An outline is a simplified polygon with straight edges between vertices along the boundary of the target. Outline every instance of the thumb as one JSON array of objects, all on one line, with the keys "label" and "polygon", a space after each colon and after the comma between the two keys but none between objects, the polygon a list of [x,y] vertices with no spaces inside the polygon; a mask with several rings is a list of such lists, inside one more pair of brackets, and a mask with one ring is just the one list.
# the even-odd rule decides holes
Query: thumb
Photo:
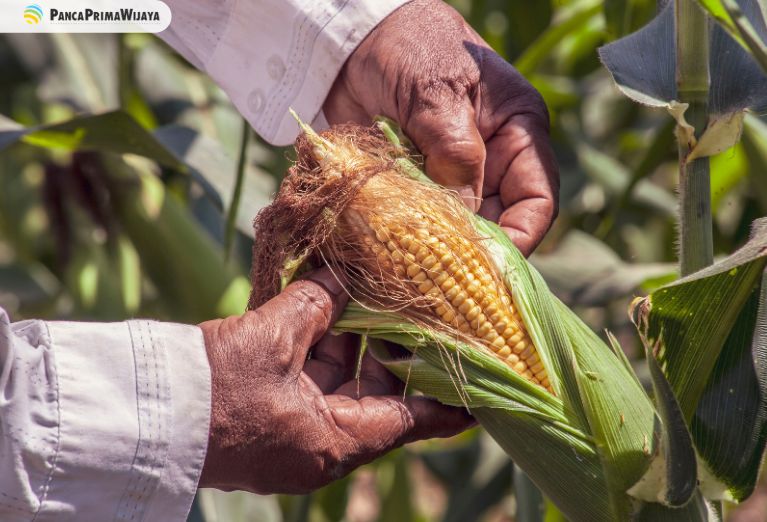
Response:
[{"label": "thumb", "polygon": [[369,396],[356,400],[338,395],[326,396],[329,411],[336,427],[348,436],[355,444],[355,454],[349,456],[350,463],[354,466],[362,465],[406,443],[437,437],[450,437],[461,432],[477,423],[464,408],[448,406],[439,403],[434,399],[418,396],[411,397],[391,396]]},{"label": "thumb", "polygon": [[476,126],[474,110],[468,98],[462,97],[445,104],[444,99],[437,102],[423,103],[423,107],[416,108],[402,127],[424,156],[427,175],[436,182],[457,191],[468,207],[475,212],[479,209],[481,201],[486,153],[484,142]]},{"label": "thumb", "polygon": [[348,294],[334,273],[329,268],[323,268],[310,273],[306,277],[287,286],[285,290],[257,310],[262,317],[269,318],[272,328],[274,344],[292,351],[289,358],[291,366],[302,368],[309,350],[328,330],[341,314],[348,300]]}]

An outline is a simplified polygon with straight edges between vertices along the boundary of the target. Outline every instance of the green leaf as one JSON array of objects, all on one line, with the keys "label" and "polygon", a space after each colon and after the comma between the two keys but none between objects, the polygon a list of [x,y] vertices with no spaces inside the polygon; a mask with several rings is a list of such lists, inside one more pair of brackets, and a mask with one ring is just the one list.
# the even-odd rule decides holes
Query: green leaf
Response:
[{"label": "green leaf", "polygon": [[[708,469],[727,491],[716,492],[717,485],[702,483],[702,490],[710,498],[724,497],[743,498],[753,488],[764,447],[765,403],[763,369],[754,362],[762,360],[765,347],[760,345],[765,326],[756,321],[764,321],[755,292],[762,282],[764,268],[767,263],[767,222],[760,220],[754,224],[752,237],[746,245],[732,255],[709,267],[655,291],[636,307],[634,317],[648,349],[654,353],[674,391],[692,433],[696,446]],[[741,427],[737,430],[731,430],[734,422]]]},{"label": "green leaf", "polygon": [[141,265],[159,292],[161,299],[166,303],[172,319],[190,322],[199,322],[210,318],[241,314],[245,309],[250,289],[249,281],[239,271],[225,263],[220,249],[199,226],[183,203],[176,198],[150,170],[135,162],[129,165],[117,157],[104,154],[102,158],[106,170],[114,179],[109,185],[110,196],[120,223],[135,246],[141,260]]},{"label": "green leaf", "polygon": [[347,476],[328,485],[313,493],[313,507],[321,511],[321,516],[323,521],[332,522],[339,522],[344,519],[349,499],[349,490],[351,482],[351,477]]},{"label": "green leaf", "polygon": [[22,308],[29,308],[34,309],[51,301],[60,291],[60,283],[52,273],[42,264],[38,262],[25,260],[24,262],[13,262],[8,264],[0,261],[0,306],[4,306],[10,314],[11,310],[10,305],[18,305]]},{"label": "green leaf", "polygon": [[[760,287],[753,292],[736,321],[729,335],[696,410],[691,427],[699,452],[707,464],[708,471],[727,486],[728,490],[724,495],[720,492],[713,491],[708,498],[715,498],[716,493],[739,501],[748,497],[753,491],[759,475],[759,471],[767,435],[767,370],[765,363],[767,356],[767,276],[762,274]],[[705,492],[708,485],[704,483],[702,487]],[[736,431],[731,428],[736,425],[740,427]],[[718,485],[712,483],[712,489]]]},{"label": "green leaf", "polygon": [[640,327],[640,331],[651,348],[658,344],[656,355],[674,389],[686,418],[691,419],[714,364],[737,317],[755,287],[764,267],[767,254],[767,231],[763,225],[758,223],[755,227],[754,237],[737,252],[707,268],[655,291],[637,307],[638,316],[634,319]]},{"label": "green leaf", "polygon": [[545,504],[543,496],[537,487],[521,469],[515,466],[514,469],[514,492],[517,507],[514,518],[515,522],[543,522]]},{"label": "green leaf", "polygon": [[381,501],[381,511],[378,518],[379,522],[398,522],[415,520],[413,503],[411,495],[412,489],[408,467],[408,461],[404,450],[397,450],[390,456],[380,463],[377,470]]},{"label": "green leaf", "polygon": [[[641,104],[671,109],[677,101],[675,69],[676,65],[674,22],[674,2],[669,2],[656,18],[639,31],[600,48],[599,53],[604,64],[611,74],[618,88],[628,97]],[[717,25],[710,32],[710,75],[709,106],[710,114],[716,116],[741,112],[748,107],[761,112],[767,105],[767,75],[747,52],[723,29]],[[758,12],[758,4],[753,0],[743,0],[743,5],[750,5],[748,13]]]},{"label": "green leaf", "polygon": [[120,110],[100,114],[81,116],[65,122],[21,130],[17,129],[6,130],[0,129],[0,150],[19,140],[39,147],[71,151],[78,150],[86,150],[105,151],[122,154],[134,154],[151,159],[165,166],[183,171],[185,168],[178,158],[155,139],[149,132],[126,113]]},{"label": "green leaf", "polygon": [[[767,71],[767,43],[765,45],[764,20],[757,1],[741,1],[740,4],[734,0],[697,0],[703,7],[719,24],[725,31],[747,51],[751,53],[765,71]],[[747,14],[743,12],[744,7]]]},{"label": "green leaf", "polygon": [[542,32],[548,28],[552,19],[553,11],[551,0],[542,0],[531,3],[527,0],[507,0],[508,26],[506,33],[506,48],[508,57],[513,61],[538,38]]},{"label": "green leaf", "polygon": [[656,2],[652,0],[605,0],[604,5],[604,13],[609,39],[615,39],[621,37],[638,29],[650,20],[655,14]]},{"label": "green leaf", "polygon": [[712,210],[715,216],[721,208],[723,202],[727,196],[736,187],[749,175],[749,163],[747,155],[742,144],[738,144],[733,148],[726,151],[711,158],[711,192]]},{"label": "green leaf", "polygon": [[484,513],[500,502],[511,491],[513,470],[511,462],[501,448],[485,433],[478,430],[472,430],[470,443],[437,451],[428,451],[421,453],[421,458],[431,473],[438,477],[446,487],[448,495],[447,504],[442,522],[460,522],[473,519],[481,519]]},{"label": "green leaf", "polygon": [[599,53],[601,60],[612,76],[618,88],[627,96],[637,102],[648,106],[661,107],[665,106],[676,98],[674,39],[674,30],[673,1],[657,16],[644,27],[638,31],[600,48]]},{"label": "green leaf", "polygon": [[653,134],[652,140],[638,164],[632,169],[628,182],[618,197],[614,198],[609,212],[604,219],[595,235],[601,238],[606,238],[615,225],[620,212],[628,206],[639,183],[648,176],[668,158],[669,151],[674,144],[674,129],[677,122],[672,118],[667,118],[663,124]]},{"label": "green leaf", "polygon": [[[632,182],[632,175],[625,166],[612,157],[600,151],[584,142],[580,142],[576,147],[579,162],[590,178],[604,188],[606,192],[616,196],[625,192]],[[632,200],[669,216],[676,216],[677,210],[677,202],[673,195],[666,190],[645,179],[641,179],[636,182],[636,186],[631,195]]]},{"label": "green leaf", "polygon": [[[655,402],[658,407],[659,416],[664,426],[661,444],[665,451],[658,454],[644,477],[628,491],[633,496],[650,501],[656,501],[677,508],[684,506],[696,491],[697,479],[697,460],[691,437],[684,418],[670,384],[667,380],[652,352],[646,348],[646,358],[653,386]],[[663,485],[661,491],[656,490],[658,481]],[[650,496],[644,496],[649,490]]]},{"label": "green leaf", "polygon": [[[224,150],[218,142],[192,129],[185,127],[173,125],[159,128],[154,134],[155,138],[188,166],[192,176],[203,188],[206,194],[220,210],[230,208],[239,170],[236,163]],[[246,162],[243,166],[242,204],[237,206],[234,223],[241,232],[252,237],[253,231],[252,221],[256,213],[270,202],[276,187],[274,178],[250,162]]]},{"label": "green leaf", "polygon": [[767,213],[767,124],[754,115],[747,114],[744,123],[744,131],[742,143],[748,159],[749,167],[749,174],[751,177],[751,190],[755,198],[760,202],[764,213]]},{"label": "green leaf", "polygon": [[726,9],[722,0],[698,0],[698,3],[737,41],[746,49],[748,49],[747,45],[741,38],[739,31],[727,9]]},{"label": "green leaf", "polygon": [[602,7],[598,3],[588,2],[585,7],[579,7],[568,15],[563,12],[558,13],[565,19],[552,25],[532,44],[523,53],[513,64],[521,74],[527,75],[535,71],[543,61],[551,55],[552,50],[560,44],[563,38],[580,29],[592,18],[600,13]]}]

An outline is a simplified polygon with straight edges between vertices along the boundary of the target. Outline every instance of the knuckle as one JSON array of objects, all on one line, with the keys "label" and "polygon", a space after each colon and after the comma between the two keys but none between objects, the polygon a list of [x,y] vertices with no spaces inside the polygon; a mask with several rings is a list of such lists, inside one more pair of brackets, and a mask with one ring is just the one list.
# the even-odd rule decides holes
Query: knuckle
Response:
[{"label": "knuckle", "polygon": [[249,367],[263,377],[278,380],[285,375],[292,362],[292,346],[294,342],[292,330],[269,314],[259,309],[246,313],[247,320],[244,315],[242,320],[246,322],[247,326],[241,328],[243,345],[251,349],[247,351],[250,362]]},{"label": "knuckle", "polygon": [[448,162],[461,166],[472,171],[479,169],[485,164],[485,150],[475,142],[462,137],[451,140],[445,142],[445,146],[440,149],[438,153],[442,158]]},{"label": "knuckle", "polygon": [[333,308],[333,302],[329,294],[321,287],[317,284],[309,281],[302,280],[292,284],[293,288],[291,295],[294,301],[295,311],[305,315],[311,320],[324,324],[328,324],[332,316]]},{"label": "knuckle", "polygon": [[462,66],[452,73],[435,75],[428,74],[420,76],[413,82],[412,95],[415,102],[414,109],[444,110],[457,102],[462,102],[473,91],[479,80],[479,70],[474,67]]},{"label": "knuckle", "polygon": [[391,410],[390,414],[385,416],[388,421],[381,429],[378,440],[379,451],[390,451],[400,446],[408,441],[416,426],[415,420],[412,413],[404,403],[399,399],[385,399],[385,407]]}]

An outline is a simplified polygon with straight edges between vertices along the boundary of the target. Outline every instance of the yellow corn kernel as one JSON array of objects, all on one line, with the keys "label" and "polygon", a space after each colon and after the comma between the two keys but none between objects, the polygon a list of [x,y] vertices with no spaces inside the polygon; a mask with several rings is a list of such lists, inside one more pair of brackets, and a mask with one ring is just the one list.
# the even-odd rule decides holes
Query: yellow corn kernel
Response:
[{"label": "yellow corn kernel", "polygon": [[[516,372],[530,381],[551,391],[551,385],[542,361],[525,328],[511,296],[505,287],[495,279],[484,257],[472,243],[460,237],[440,240],[425,227],[409,232],[403,227],[395,229],[371,220],[372,234],[368,233],[362,243],[379,257],[382,267],[394,267],[394,272],[410,282],[417,293],[430,298],[428,306],[440,320],[487,347]],[[428,219],[423,215],[419,221]]]}]

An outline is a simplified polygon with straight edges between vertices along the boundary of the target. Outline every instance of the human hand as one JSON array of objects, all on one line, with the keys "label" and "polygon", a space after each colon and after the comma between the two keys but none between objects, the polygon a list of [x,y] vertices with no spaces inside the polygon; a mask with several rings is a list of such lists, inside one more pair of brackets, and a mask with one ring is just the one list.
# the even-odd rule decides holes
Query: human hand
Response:
[{"label": "human hand", "polygon": [[369,124],[372,116],[380,114],[396,120],[425,157],[426,172],[432,179],[459,192],[470,208],[488,219],[498,222],[525,255],[529,255],[545,235],[558,211],[558,172],[548,135],[548,113],[541,96],[514,68],[493,51],[456,11],[439,0],[414,0],[397,9],[372,31],[347,60],[323,106],[326,119],[332,124],[350,121]]},{"label": "human hand", "polygon": [[[230,490],[244,490],[262,494],[277,493],[307,493],[347,474],[352,470],[405,443],[426,438],[451,436],[469,427],[474,422],[464,409],[445,406],[425,397],[403,397],[402,383],[371,357],[364,357],[359,382],[355,379],[356,341],[355,337],[325,335],[346,304],[346,293],[328,269],[321,269],[305,280],[298,281],[261,307],[242,316],[210,321],[201,324],[212,373],[212,411],[208,449],[199,486]],[[313,348],[311,360],[306,357]]]}]

